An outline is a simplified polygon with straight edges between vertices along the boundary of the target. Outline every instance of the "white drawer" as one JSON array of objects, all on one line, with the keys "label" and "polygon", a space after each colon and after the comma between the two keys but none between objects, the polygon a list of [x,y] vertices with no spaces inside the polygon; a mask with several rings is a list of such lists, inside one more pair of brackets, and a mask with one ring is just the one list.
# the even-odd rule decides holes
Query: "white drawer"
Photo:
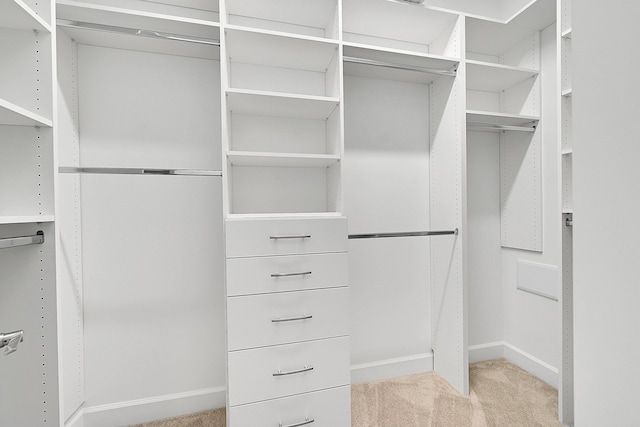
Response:
[{"label": "white drawer", "polygon": [[227,301],[228,351],[305,341],[348,335],[349,324],[348,303],[348,287],[330,289],[290,292],[271,294],[230,297]]},{"label": "white drawer", "polygon": [[327,252],[343,252],[347,250],[347,222],[345,217],[338,217],[334,218],[309,218],[276,219],[226,220],[226,258],[277,255],[286,255]]},{"label": "white drawer", "polygon": [[227,291],[228,296],[255,294],[324,288],[346,286],[348,281],[348,254],[344,253],[332,253],[303,255],[228,259],[226,263]]},{"label": "white drawer", "polygon": [[228,357],[228,404],[232,406],[250,403],[346,385],[350,384],[350,361],[348,336],[308,342],[229,352]]},{"label": "white drawer", "polygon": [[267,427],[294,426],[306,421],[314,420],[308,427],[351,427],[350,387],[346,386],[321,391],[246,405],[229,407],[230,426],[239,427],[249,427],[262,426]]}]

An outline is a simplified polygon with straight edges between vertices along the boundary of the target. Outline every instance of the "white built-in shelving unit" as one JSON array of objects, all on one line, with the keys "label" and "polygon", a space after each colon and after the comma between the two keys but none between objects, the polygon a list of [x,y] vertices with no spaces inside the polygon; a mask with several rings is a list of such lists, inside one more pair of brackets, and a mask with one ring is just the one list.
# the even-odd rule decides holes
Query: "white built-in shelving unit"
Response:
[{"label": "white built-in shelving unit", "polygon": [[[17,342],[11,343],[0,350],[0,375],[3,379],[0,385],[0,409],[3,425],[58,425],[60,421],[58,404],[59,400],[56,269],[55,265],[56,245],[54,194],[54,89],[54,36],[52,28],[53,8],[51,1],[5,0],[0,5],[0,268],[0,334],[20,332],[22,338]],[[16,246],[21,237],[42,235],[34,243]]]}]

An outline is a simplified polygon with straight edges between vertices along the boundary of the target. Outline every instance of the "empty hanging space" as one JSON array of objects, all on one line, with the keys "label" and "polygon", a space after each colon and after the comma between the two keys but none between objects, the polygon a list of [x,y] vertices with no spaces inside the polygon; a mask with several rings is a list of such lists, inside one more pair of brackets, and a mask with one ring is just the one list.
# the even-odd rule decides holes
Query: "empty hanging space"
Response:
[{"label": "empty hanging space", "polygon": [[303,2],[287,0],[274,0],[267,2],[260,0],[227,0],[225,4],[226,22],[230,26],[239,26],[311,37],[337,40],[339,36],[338,18],[339,14],[338,0],[319,0],[311,2]]}]

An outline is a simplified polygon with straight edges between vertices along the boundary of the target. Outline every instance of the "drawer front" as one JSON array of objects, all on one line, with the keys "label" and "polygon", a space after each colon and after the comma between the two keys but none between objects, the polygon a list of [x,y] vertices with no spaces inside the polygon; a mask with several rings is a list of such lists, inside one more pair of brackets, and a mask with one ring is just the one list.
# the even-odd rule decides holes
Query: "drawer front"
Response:
[{"label": "drawer front", "polygon": [[268,219],[252,220],[226,220],[226,258],[277,255],[287,255],[326,252],[343,252],[347,250],[347,222],[345,217],[337,218],[301,219],[282,219],[272,220]]},{"label": "drawer front", "polygon": [[348,287],[331,289],[290,292],[272,294],[230,297],[227,301],[228,347],[229,351],[327,338],[348,335],[349,316],[348,311]]},{"label": "drawer front", "polygon": [[239,405],[346,385],[350,383],[349,337],[329,339],[255,349],[229,352],[228,357],[228,400],[229,406]]},{"label": "drawer front", "polygon": [[346,286],[348,279],[348,253],[328,253],[322,254],[248,258],[236,258],[227,260],[226,264],[227,286],[227,295],[231,296],[314,289]]},{"label": "drawer front", "polygon": [[258,403],[239,406],[229,407],[231,424],[235,427],[249,427],[262,426],[267,427],[294,426],[306,421],[314,421],[307,425],[311,427],[351,427],[350,387],[346,386],[332,389]]}]

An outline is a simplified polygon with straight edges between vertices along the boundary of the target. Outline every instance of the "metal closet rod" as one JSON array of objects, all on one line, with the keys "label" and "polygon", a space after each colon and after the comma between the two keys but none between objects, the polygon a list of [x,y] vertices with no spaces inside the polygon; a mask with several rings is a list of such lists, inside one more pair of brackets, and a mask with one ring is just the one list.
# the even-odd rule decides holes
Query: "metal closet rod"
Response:
[{"label": "metal closet rod", "polygon": [[445,70],[425,67],[415,66],[378,61],[367,59],[347,56],[343,56],[343,61],[353,63],[382,67],[405,70],[444,76],[454,77],[458,74],[456,70]]},{"label": "metal closet rod", "polygon": [[424,236],[454,235],[458,235],[458,230],[457,228],[453,230],[431,231],[407,232],[376,233],[362,234],[352,234],[347,237],[350,239],[357,239],[380,238],[407,237]]},{"label": "metal closet rod", "polygon": [[503,131],[533,132],[536,130],[536,125],[534,124],[530,126],[517,126],[501,125],[485,123],[478,123],[469,122],[467,125],[467,130],[476,131],[494,132]]},{"label": "metal closet rod", "polygon": [[140,168],[121,168],[99,167],[59,167],[59,173],[79,173],[102,174],[110,174],[115,175],[119,174],[136,175],[166,175],[189,176],[215,176],[222,177],[222,171],[206,170],[184,169],[162,169]]},{"label": "metal closet rod", "polygon": [[220,40],[201,38],[193,36],[187,36],[176,34],[155,31],[108,25],[61,19],[57,19],[56,24],[62,27],[75,28],[115,33],[154,38],[166,40],[170,40],[194,43],[216,46],[220,47]]},{"label": "metal closet rod", "polygon": [[38,231],[35,235],[23,236],[7,238],[0,238],[0,249],[10,248],[35,244],[40,244],[44,243],[44,234],[42,231]]}]

